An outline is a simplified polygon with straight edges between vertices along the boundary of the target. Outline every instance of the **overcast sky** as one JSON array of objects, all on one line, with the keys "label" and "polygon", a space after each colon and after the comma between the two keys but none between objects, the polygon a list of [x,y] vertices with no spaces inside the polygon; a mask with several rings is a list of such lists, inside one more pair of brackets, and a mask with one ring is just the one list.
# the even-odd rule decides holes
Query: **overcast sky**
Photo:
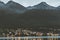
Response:
[{"label": "overcast sky", "polygon": [[[52,6],[55,6],[56,7],[60,5],[60,0],[12,0],[14,1],[21,4],[22,5],[26,7],[28,6],[32,6],[38,4],[42,2],[46,2],[48,4]],[[0,0],[6,3],[10,0]]]}]

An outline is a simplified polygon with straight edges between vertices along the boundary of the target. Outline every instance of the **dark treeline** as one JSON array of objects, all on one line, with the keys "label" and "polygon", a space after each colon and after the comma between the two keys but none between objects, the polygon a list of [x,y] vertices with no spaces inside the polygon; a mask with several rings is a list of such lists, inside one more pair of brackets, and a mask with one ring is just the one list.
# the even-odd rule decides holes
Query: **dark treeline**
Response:
[{"label": "dark treeline", "polygon": [[10,11],[11,12],[8,11],[2,10],[0,12],[0,28],[28,28],[28,29],[32,28],[34,30],[40,30],[42,26],[42,28],[48,28],[46,29],[53,28],[60,28],[60,10],[31,10],[24,12],[26,13],[22,13],[18,14]]}]

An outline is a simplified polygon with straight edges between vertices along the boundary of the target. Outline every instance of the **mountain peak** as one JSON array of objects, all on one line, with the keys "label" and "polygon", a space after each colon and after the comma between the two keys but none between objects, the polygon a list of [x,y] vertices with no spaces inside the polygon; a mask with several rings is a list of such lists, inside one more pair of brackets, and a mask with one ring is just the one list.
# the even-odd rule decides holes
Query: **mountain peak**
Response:
[{"label": "mountain peak", "polygon": [[39,4],[34,6],[34,7],[39,8],[45,8],[49,6],[46,2],[43,2],[39,3]]},{"label": "mountain peak", "polygon": [[11,0],[9,1],[8,2],[6,5],[13,8],[15,7],[16,8],[21,8],[25,6],[22,6],[22,5]]},{"label": "mountain peak", "polygon": [[7,1],[9,2],[5,5],[12,11],[16,11],[15,12],[19,13],[26,10],[26,8],[20,4],[10,0],[11,1]]},{"label": "mountain peak", "polygon": [[13,3],[17,3],[11,0],[6,3],[8,4]]},{"label": "mountain peak", "polygon": [[42,5],[47,6],[49,5],[45,2],[41,2],[41,3],[37,5]]},{"label": "mountain peak", "polygon": [[60,10],[60,6],[59,6],[55,8],[58,10]]},{"label": "mountain peak", "polygon": [[37,5],[34,6],[42,7],[40,6],[45,7],[49,6],[46,2],[42,2]]},{"label": "mountain peak", "polygon": [[60,6],[57,7],[60,8]]},{"label": "mountain peak", "polygon": [[1,1],[0,2],[0,8],[4,8],[5,7],[5,3]]},{"label": "mountain peak", "polygon": [[48,4],[46,2],[42,2],[39,4]]},{"label": "mountain peak", "polygon": [[48,5],[46,2],[42,2],[38,4],[34,6],[33,5],[33,9],[55,9],[55,7]]}]

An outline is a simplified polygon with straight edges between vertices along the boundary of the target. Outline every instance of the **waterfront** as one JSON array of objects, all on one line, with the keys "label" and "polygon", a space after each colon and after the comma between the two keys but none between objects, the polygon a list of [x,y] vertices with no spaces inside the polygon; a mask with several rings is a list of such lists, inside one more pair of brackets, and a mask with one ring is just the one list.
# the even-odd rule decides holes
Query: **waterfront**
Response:
[{"label": "waterfront", "polygon": [[52,31],[45,32],[39,31],[34,31],[26,29],[19,29],[21,28],[15,30],[13,29],[5,29],[1,32],[0,30],[0,40],[6,40],[4,39],[9,40],[59,40],[60,38],[60,33]]},{"label": "waterfront", "polygon": [[26,37],[0,37],[0,40],[60,40],[60,36],[38,36],[40,37],[36,36],[37,37],[33,36],[30,36]]}]

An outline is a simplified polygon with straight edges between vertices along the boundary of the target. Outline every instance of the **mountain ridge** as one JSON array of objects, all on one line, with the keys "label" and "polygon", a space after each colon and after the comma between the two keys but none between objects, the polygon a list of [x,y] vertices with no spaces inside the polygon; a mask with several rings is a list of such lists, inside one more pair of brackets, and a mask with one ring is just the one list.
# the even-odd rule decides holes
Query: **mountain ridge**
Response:
[{"label": "mountain ridge", "polygon": [[0,6],[1,7],[2,7],[2,9],[1,8],[0,9],[1,10],[4,9],[3,10],[9,10],[10,12],[21,13],[25,11],[27,9],[25,7],[20,4],[13,1],[9,1],[5,4],[4,2],[0,2]]},{"label": "mountain ridge", "polygon": [[[36,5],[28,7],[24,7],[24,6],[18,3],[13,1],[9,1],[5,4],[4,2],[0,1],[0,10],[4,9],[2,10],[7,10],[5,11],[9,10],[11,12],[18,13],[22,13],[28,10],[32,9],[45,10],[60,10],[60,8],[58,7],[54,7],[49,5],[45,2],[42,2]],[[2,9],[1,8],[2,6]]]},{"label": "mountain ridge", "polygon": [[[6,4],[4,4],[6,6],[6,9],[4,10],[4,7],[3,10],[0,9],[0,26],[1,28],[33,28],[34,30],[37,30],[37,29],[40,30],[41,27],[43,27],[43,28],[47,28],[47,29],[45,29],[46,31],[47,29],[52,28],[54,29],[54,28],[60,28],[60,10],[55,10],[55,9],[54,10],[50,10],[50,9],[47,10],[40,10],[40,6],[43,5],[44,7],[41,7],[45,9],[47,7],[49,8],[51,6],[43,2],[42,3],[38,4],[38,7],[35,9],[30,10],[29,8],[27,11],[24,12],[24,13],[20,14],[21,11],[23,11],[26,7],[24,7],[22,6],[22,8],[25,8],[22,10],[19,9],[21,5],[20,4],[18,4],[19,7],[16,7],[16,5],[15,2],[12,1],[13,4],[10,5],[10,6],[9,5],[12,2],[11,1],[8,3],[8,6]],[[19,12],[16,12],[18,10]],[[11,8],[10,6],[12,6]],[[8,13],[7,15],[6,13]],[[8,24],[10,25],[8,26]],[[6,24],[7,24],[7,27]],[[9,13],[11,13],[9,14]],[[18,14],[18,13],[20,13]],[[14,5],[14,6],[13,5]],[[20,5],[20,6],[19,6]],[[8,6],[9,6],[9,7]],[[15,8],[16,7],[16,8]],[[43,30],[44,30],[44,29]]]},{"label": "mountain ridge", "polygon": [[[11,0],[7,2],[8,3],[4,3],[3,1],[0,1],[1,2],[5,4],[9,3],[8,2],[12,2],[17,3],[17,2]],[[44,4],[48,4],[45,2],[41,2],[37,4],[36,5],[37,5],[43,3]],[[22,4],[20,4],[20,5],[21,5]],[[28,5],[28,7],[29,7],[29,6]],[[54,7],[54,6],[53,5],[53,7]],[[19,3],[18,3],[18,4],[19,4]],[[35,5],[34,5],[34,6],[35,6]]]},{"label": "mountain ridge", "polygon": [[55,7],[49,5],[45,2],[42,2],[38,4],[31,7],[31,9],[55,9]]}]

